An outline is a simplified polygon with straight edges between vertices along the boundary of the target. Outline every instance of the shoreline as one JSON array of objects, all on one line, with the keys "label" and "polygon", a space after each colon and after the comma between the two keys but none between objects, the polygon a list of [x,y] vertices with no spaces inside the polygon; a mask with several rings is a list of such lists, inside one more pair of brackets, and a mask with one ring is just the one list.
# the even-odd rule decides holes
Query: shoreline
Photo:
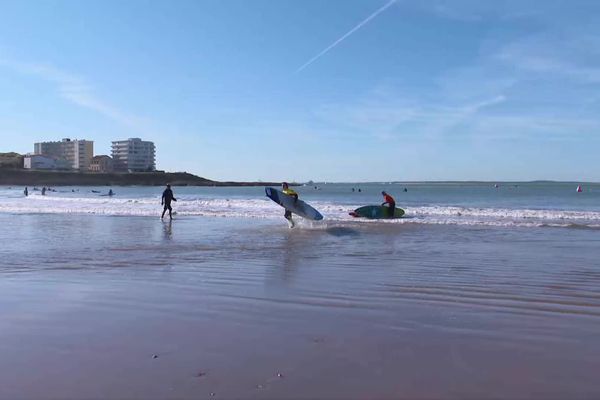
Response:
[{"label": "shoreline", "polygon": [[214,187],[237,186],[273,186],[280,185],[280,182],[250,182],[216,181],[197,176],[186,172],[150,172],[128,173],[95,173],[60,171],[34,171],[14,169],[0,169],[0,185],[29,186],[146,186],[163,186],[168,183],[174,186],[195,186]]},{"label": "shoreline", "polygon": [[459,236],[453,227],[372,227],[293,231],[282,223],[215,218],[186,218],[170,224],[149,218],[113,218],[78,216],[28,215],[17,218],[0,214],[3,264],[0,268],[0,307],[6,311],[0,321],[0,398],[72,399],[89,398],[197,399],[202,398],[353,399],[376,398],[420,399],[475,398],[598,398],[600,389],[595,372],[600,366],[600,343],[595,339],[600,313],[600,301],[593,296],[600,280],[595,267],[598,254],[596,236],[581,230],[566,236],[555,230],[536,231],[465,228]]}]

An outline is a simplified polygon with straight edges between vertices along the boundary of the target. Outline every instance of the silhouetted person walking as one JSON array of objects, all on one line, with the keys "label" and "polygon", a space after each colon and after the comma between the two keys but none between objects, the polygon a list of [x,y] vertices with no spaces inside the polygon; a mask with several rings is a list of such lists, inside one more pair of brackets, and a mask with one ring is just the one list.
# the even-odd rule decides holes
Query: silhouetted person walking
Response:
[{"label": "silhouetted person walking", "polygon": [[172,201],[176,201],[178,200],[174,197],[173,192],[171,189],[171,185],[167,183],[167,186],[162,195],[161,205],[165,206],[164,207],[162,214],[161,219],[165,217],[164,216],[167,210],[169,211],[169,216],[171,220],[172,218],[172,210],[171,203]]}]

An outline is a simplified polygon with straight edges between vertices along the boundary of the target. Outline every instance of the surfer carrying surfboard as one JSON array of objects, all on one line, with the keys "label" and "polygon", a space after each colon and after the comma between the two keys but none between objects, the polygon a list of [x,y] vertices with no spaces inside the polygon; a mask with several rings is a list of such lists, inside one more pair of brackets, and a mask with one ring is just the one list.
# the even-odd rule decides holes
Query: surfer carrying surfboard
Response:
[{"label": "surfer carrying surfboard", "polygon": [[170,184],[167,184],[167,186],[162,195],[161,204],[165,206],[164,207],[162,214],[161,219],[163,219],[166,211],[168,210],[170,219],[172,219],[172,212],[171,201],[176,201],[178,200],[174,197],[172,189]]},{"label": "surfer carrying surfboard", "polygon": [[388,216],[392,217],[394,216],[395,208],[395,201],[393,197],[388,194],[384,191],[382,191],[382,194],[384,198],[384,202],[381,205],[388,208]]},{"label": "surfer carrying surfboard", "polygon": [[[293,189],[289,188],[289,186],[287,182],[283,182],[282,185],[282,192],[287,195],[294,197],[294,201],[297,202],[298,200],[298,194]],[[286,209],[284,215],[284,217],[288,220],[290,224],[290,228],[294,228],[295,224],[292,218],[292,212]]]}]

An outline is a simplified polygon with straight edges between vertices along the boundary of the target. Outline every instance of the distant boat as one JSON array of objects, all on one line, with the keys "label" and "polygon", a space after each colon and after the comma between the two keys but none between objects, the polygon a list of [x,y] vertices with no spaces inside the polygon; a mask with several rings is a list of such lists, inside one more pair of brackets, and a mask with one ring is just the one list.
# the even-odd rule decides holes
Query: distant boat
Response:
[{"label": "distant boat", "polygon": [[578,184],[576,191],[576,192],[581,193],[582,191],[582,187],[579,185]]}]

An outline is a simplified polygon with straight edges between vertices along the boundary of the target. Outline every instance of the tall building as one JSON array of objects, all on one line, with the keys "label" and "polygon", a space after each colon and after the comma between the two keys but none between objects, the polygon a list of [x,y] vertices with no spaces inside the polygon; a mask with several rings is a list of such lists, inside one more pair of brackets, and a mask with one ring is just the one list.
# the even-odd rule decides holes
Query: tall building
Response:
[{"label": "tall building", "polygon": [[155,146],[153,142],[147,141],[143,141],[138,138],[132,138],[125,140],[112,142],[112,155],[115,171],[126,172],[140,172],[153,171],[156,169],[155,160]]},{"label": "tall building", "polygon": [[93,141],[83,140],[72,140],[67,138],[56,142],[40,142],[34,144],[34,154],[47,156],[62,160],[66,160],[70,168],[81,171],[88,171],[93,154]]}]

